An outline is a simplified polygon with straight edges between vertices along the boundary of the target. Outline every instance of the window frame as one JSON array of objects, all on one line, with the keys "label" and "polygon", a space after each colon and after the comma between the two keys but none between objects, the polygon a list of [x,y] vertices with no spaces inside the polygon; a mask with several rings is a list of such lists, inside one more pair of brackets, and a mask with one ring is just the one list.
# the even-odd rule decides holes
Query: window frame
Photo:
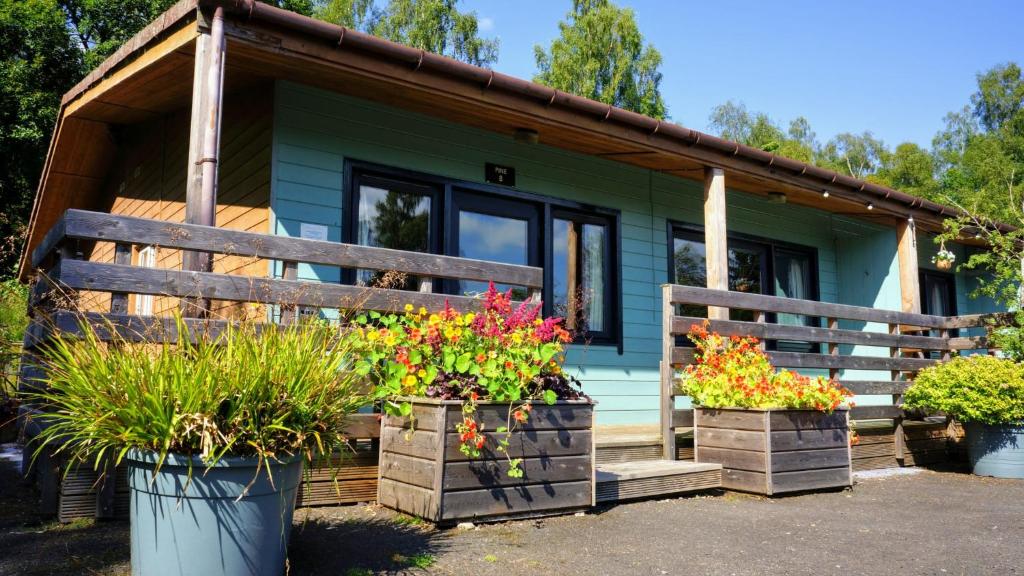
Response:
[{"label": "window frame", "polygon": [[[346,158],[343,163],[342,212],[341,242],[356,244],[358,240],[358,187],[366,177],[404,181],[410,184],[435,188],[436,195],[431,202],[431,253],[457,256],[457,224],[459,201],[471,197],[497,200],[510,206],[516,203],[534,205],[538,211],[537,234],[530,238],[530,263],[543,269],[543,313],[551,316],[553,309],[553,260],[552,227],[555,214],[572,215],[575,220],[586,218],[607,226],[607,240],[606,295],[607,329],[599,333],[590,333],[576,342],[601,346],[615,347],[619,355],[624,354],[623,337],[621,246],[621,210],[543,195],[514,188],[463,180],[361,160]],[[456,282],[434,279],[434,292],[454,294]],[[355,270],[342,269],[341,283],[354,284]],[[487,210],[471,210],[488,214]]]},{"label": "window frame", "polygon": [[[819,251],[817,247],[735,232],[727,232],[727,238],[730,248],[734,246],[745,247],[756,247],[763,250],[765,257],[761,267],[762,294],[775,296],[776,249],[792,253],[808,255],[810,262],[810,275],[811,293],[806,300],[820,301]],[[706,244],[704,233],[704,226],[675,220],[667,219],[667,240],[666,245],[667,277],[671,283],[675,283],[675,269],[673,256],[674,242],[678,235],[684,238]],[[769,323],[777,323],[777,315],[769,312],[764,320]],[[820,318],[811,316],[810,326],[820,326]],[[772,291],[766,294],[762,289],[768,285]],[[817,345],[818,351],[808,353],[820,353],[821,346]],[[776,342],[771,342],[773,348]]]}]

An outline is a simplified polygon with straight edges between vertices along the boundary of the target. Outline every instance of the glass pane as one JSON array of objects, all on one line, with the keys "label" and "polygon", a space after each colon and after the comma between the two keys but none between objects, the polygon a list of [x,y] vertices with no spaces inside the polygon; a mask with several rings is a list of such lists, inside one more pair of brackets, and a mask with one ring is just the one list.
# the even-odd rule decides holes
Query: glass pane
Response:
[{"label": "glass pane", "polygon": [[[774,275],[775,295],[799,299],[810,299],[813,294],[812,278],[811,271],[812,264],[810,255],[781,250],[777,250],[775,254],[775,268]],[[780,313],[775,316],[777,324],[813,326],[818,322],[814,318],[802,315]],[[806,342],[785,341],[781,340],[776,343],[779,351],[814,352],[819,351],[819,345]]]},{"label": "glass pane", "polygon": [[[528,220],[485,214],[463,210],[459,214],[459,256],[469,258],[512,264],[527,265],[528,261]],[[459,294],[474,294],[486,291],[487,282],[459,280]],[[513,287],[513,299],[522,300],[528,296],[526,289],[521,287]],[[509,285],[497,285],[498,290],[508,290]]]},{"label": "glass pane", "polygon": [[553,305],[555,315],[566,317],[566,326],[571,329],[582,329],[592,332],[602,332],[606,329],[605,308],[604,304],[605,298],[606,264],[605,260],[607,239],[606,226],[597,224],[584,224],[562,219],[553,219],[553,250],[554,260]]},{"label": "glass pane", "polygon": [[[729,289],[733,291],[757,294],[761,294],[763,288],[761,279],[763,252],[759,250],[740,248],[729,248]],[[756,317],[754,311],[730,309],[730,319],[742,321],[754,321]]]},{"label": "glass pane", "polygon": [[[553,251],[553,266],[552,275],[553,279],[552,300],[553,314],[567,319],[567,325],[572,323],[574,314],[569,308],[569,291],[575,292],[576,286],[576,278],[574,273],[570,282],[570,251],[569,242],[570,234],[575,234],[573,223],[562,219],[553,219],[552,233]],[[575,256],[573,256],[573,266],[575,263]]]},{"label": "glass pane", "polygon": [[[358,243],[363,245],[421,252],[429,252],[430,240],[430,222],[431,200],[429,196],[367,185],[362,185],[359,190],[358,223]],[[385,273],[380,271],[358,270],[357,281],[360,285],[377,284]],[[407,278],[402,288],[415,289],[418,285],[418,278]]]},{"label": "glass pane", "polygon": [[[701,287],[706,287],[707,283],[706,276],[706,250],[703,242],[680,238],[673,238],[673,264],[675,275],[674,282],[681,285]],[[677,314],[692,317],[707,317],[707,307],[687,305],[677,305]]]}]

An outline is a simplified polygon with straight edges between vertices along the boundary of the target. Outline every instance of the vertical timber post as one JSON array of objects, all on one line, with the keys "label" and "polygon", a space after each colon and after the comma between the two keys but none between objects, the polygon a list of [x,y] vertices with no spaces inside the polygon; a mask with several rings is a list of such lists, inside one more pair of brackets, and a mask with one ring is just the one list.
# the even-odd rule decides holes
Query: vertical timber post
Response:
[{"label": "vertical timber post", "polygon": [[[912,216],[906,219],[898,221],[896,229],[898,246],[898,261],[901,296],[901,308],[903,312],[921,314],[921,305],[919,281],[918,256],[916,234],[916,227]],[[895,453],[897,459],[902,466],[905,454],[905,442],[902,416],[897,416],[894,421]],[[892,394],[893,405],[899,406],[902,401],[902,394]],[[890,326],[890,333],[901,333],[908,327],[898,326]],[[902,379],[900,373],[893,371],[892,380],[897,381]],[[901,350],[896,347],[891,355],[895,357],[902,356]]]},{"label": "vertical timber post", "polygon": [[[724,169],[708,166],[705,170],[704,191],[704,213],[707,280],[707,289],[728,290],[728,273],[729,275],[726,217],[726,194]],[[717,307],[708,307],[708,318],[727,320],[729,315],[727,308]]]},{"label": "vertical timber post", "polygon": [[675,309],[672,300],[672,284],[663,284],[662,289],[662,359],[660,363],[660,422],[663,451],[663,458],[667,460],[675,460],[677,456],[675,431],[673,425],[673,414],[675,407],[675,400],[673,376],[672,353],[675,341],[671,328]]},{"label": "vertical timber post", "polygon": [[[201,10],[199,16],[200,33],[197,39],[194,70],[188,162],[188,175],[186,181],[186,223],[215,226],[220,135],[222,111],[225,43],[223,23],[223,7],[217,7],[209,20]],[[211,269],[210,253],[185,251],[183,255],[183,269],[208,273]],[[186,316],[206,316],[209,310],[209,301],[198,295],[182,301]]]}]

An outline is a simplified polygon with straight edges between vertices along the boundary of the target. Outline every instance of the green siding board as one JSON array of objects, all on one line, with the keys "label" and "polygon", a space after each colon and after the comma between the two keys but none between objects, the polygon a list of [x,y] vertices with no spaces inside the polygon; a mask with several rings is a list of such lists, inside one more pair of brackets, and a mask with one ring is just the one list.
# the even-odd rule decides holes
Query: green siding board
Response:
[{"label": "green siding board", "polygon": [[[331,240],[340,239],[343,164],[346,158],[481,183],[485,161],[516,166],[518,190],[620,210],[623,353],[613,346],[572,346],[567,352],[567,371],[584,379],[585,389],[598,400],[598,423],[651,423],[658,420],[658,363],[661,358],[660,284],[668,278],[667,220],[700,224],[703,218],[702,184],[605,160],[538,145],[525,145],[505,136],[297,84],[281,82],[276,85],[272,212],[278,234],[298,235],[300,221],[327,224]],[[855,303],[867,267],[868,281],[882,280],[869,304],[884,307],[899,302],[898,277],[877,255],[888,249],[895,259],[895,244],[882,241],[887,229],[800,206],[771,204],[760,197],[729,191],[727,213],[729,230],[817,248],[821,300]],[[338,270],[325,267],[299,267],[300,278],[337,281]]]}]

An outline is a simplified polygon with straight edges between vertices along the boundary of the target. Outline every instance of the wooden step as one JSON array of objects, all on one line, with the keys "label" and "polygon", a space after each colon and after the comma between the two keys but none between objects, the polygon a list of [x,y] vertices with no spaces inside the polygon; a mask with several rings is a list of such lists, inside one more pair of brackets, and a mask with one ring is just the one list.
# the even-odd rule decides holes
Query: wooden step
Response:
[{"label": "wooden step", "polygon": [[720,464],[699,463],[674,460],[652,460],[619,463],[601,464],[597,465],[596,484],[596,498],[598,502],[610,502],[673,495],[722,487],[722,468]]}]

